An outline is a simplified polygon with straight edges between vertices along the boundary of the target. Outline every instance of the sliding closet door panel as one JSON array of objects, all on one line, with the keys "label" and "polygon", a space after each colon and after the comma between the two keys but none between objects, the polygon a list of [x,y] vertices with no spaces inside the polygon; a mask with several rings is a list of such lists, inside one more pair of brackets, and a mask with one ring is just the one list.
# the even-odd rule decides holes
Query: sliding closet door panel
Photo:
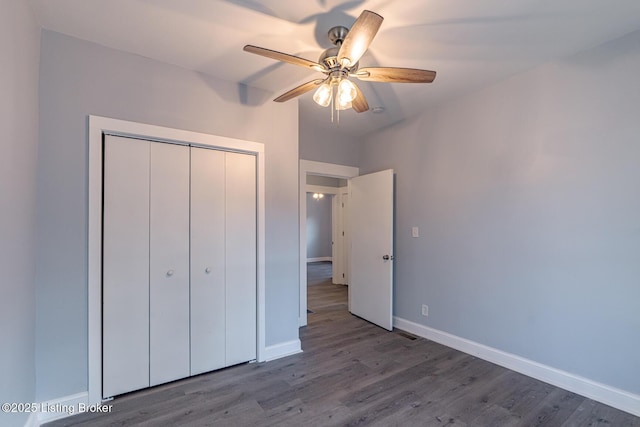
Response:
[{"label": "sliding closet door panel", "polygon": [[103,397],[109,397],[149,386],[149,199],[150,143],[146,141],[110,136],[106,136],[104,158],[103,259]]},{"label": "sliding closet door panel", "polygon": [[256,160],[254,156],[236,153],[226,153],[226,160],[226,354],[226,364],[230,365],[256,359]]},{"label": "sliding closet door panel", "polygon": [[225,367],[225,152],[192,147],[191,153],[191,371],[193,375]]},{"label": "sliding closet door panel", "polygon": [[189,376],[190,371],[189,338],[189,147],[160,143],[152,143],[151,149],[150,192],[150,330],[150,384],[154,385]]}]

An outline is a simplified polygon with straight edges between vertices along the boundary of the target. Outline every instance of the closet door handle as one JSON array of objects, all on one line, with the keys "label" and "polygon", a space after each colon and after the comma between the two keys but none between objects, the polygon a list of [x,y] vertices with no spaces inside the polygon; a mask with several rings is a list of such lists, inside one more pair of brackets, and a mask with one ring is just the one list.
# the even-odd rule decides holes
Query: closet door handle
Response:
[{"label": "closet door handle", "polygon": [[208,267],[205,269],[205,273],[209,274],[212,270],[210,269],[212,268]]},{"label": "closet door handle", "polygon": [[174,272],[174,271],[175,270],[171,269],[167,271],[166,276],[169,277],[173,276]]}]

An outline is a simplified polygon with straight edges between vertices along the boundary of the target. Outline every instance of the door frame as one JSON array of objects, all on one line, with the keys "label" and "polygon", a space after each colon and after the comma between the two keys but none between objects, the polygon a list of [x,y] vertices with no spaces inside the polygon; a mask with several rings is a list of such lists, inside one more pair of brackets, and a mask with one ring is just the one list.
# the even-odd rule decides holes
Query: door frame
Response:
[{"label": "door frame", "polygon": [[[308,195],[315,193],[320,193],[326,196],[327,194],[331,199],[331,211],[330,215],[331,219],[331,238],[332,242],[331,249],[331,261],[333,262],[335,258],[335,244],[334,246],[335,238],[335,207],[336,197],[338,196],[337,187],[330,187],[326,186],[314,185],[308,184],[310,185],[306,185],[306,192],[305,196],[308,204]],[[307,255],[306,262],[309,262],[309,258]]]},{"label": "door frame", "polygon": [[265,172],[264,145],[261,143],[153,125],[89,115],[88,137],[89,135],[88,158],[89,175],[88,192],[89,201],[88,210],[88,400],[89,404],[96,404],[102,401],[102,265],[102,203],[103,173],[103,139],[105,134],[169,143],[216,149],[256,155],[256,187],[257,253],[257,303],[256,312],[257,320],[256,355],[258,363],[265,360]]},{"label": "door frame", "polygon": [[[349,282],[349,263],[350,255],[347,244],[349,238],[348,209],[348,185],[338,188],[338,192],[333,199],[333,218],[335,218],[335,223],[332,229],[333,246],[332,283],[335,284],[347,285]],[[345,201],[347,204],[347,208],[345,208]]]},{"label": "door frame", "polygon": [[300,297],[299,304],[299,327],[307,326],[307,258],[306,253],[307,249],[306,232],[306,218],[307,214],[306,201],[307,184],[306,183],[307,175],[316,175],[325,176],[343,179],[349,179],[359,175],[359,168],[350,166],[328,163],[305,160],[300,160],[299,171],[299,243],[300,241],[299,254],[300,263],[299,292]]},{"label": "door frame", "polygon": [[[348,193],[348,186],[338,187],[332,187],[307,184],[306,187],[307,195],[310,193],[321,193],[331,195],[331,237],[332,243],[331,247],[332,275],[332,284],[347,284],[347,273],[345,264],[348,262],[345,260],[347,253],[346,248],[342,245],[336,244],[339,240],[342,244],[342,240],[339,234],[339,230],[346,230],[347,219],[343,209],[339,205],[344,203],[343,194]],[[342,279],[336,283],[336,274],[342,274]],[[307,258],[307,263],[309,262],[309,258]]]}]

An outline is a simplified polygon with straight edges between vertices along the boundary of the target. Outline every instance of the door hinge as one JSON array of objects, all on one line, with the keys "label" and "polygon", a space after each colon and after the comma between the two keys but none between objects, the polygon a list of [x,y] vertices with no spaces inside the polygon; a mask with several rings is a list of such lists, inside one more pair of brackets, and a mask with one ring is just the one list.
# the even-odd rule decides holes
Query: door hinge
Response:
[{"label": "door hinge", "polygon": [[343,230],[342,232],[342,236],[345,236],[345,234]]}]

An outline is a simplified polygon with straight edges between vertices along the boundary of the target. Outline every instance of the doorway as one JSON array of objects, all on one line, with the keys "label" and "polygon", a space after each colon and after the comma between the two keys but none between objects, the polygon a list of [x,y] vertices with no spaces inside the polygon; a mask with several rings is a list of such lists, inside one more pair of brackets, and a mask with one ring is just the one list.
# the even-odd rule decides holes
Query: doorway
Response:
[{"label": "doorway", "polygon": [[333,284],[348,284],[348,262],[349,253],[347,245],[348,236],[347,223],[348,196],[347,181],[344,179],[308,174],[306,187],[307,207],[306,223],[307,263],[317,261],[325,261],[330,263]]},{"label": "doorway", "polygon": [[[307,322],[307,226],[306,222],[307,216],[307,176],[312,175],[343,179],[347,179],[355,177],[359,175],[359,169],[355,167],[326,163],[304,160],[300,160],[299,185],[300,199],[300,218],[299,222],[300,226],[300,275],[299,282],[300,286],[299,319],[299,326],[306,326]],[[336,236],[334,236],[334,243],[336,240]],[[348,269],[347,265],[342,267]],[[335,196],[333,200],[337,200]]]},{"label": "doorway", "polygon": [[257,164],[256,191],[257,261],[256,279],[257,283],[256,297],[257,361],[266,360],[265,329],[265,273],[264,269],[265,249],[265,207],[264,146],[259,143],[126,121],[94,116],[89,116],[89,146],[88,267],[88,394],[87,401],[91,404],[100,403],[102,399],[102,340],[103,336],[102,321],[103,299],[102,289],[103,229],[103,142],[106,135],[172,143],[180,145],[204,147],[255,155]]}]

